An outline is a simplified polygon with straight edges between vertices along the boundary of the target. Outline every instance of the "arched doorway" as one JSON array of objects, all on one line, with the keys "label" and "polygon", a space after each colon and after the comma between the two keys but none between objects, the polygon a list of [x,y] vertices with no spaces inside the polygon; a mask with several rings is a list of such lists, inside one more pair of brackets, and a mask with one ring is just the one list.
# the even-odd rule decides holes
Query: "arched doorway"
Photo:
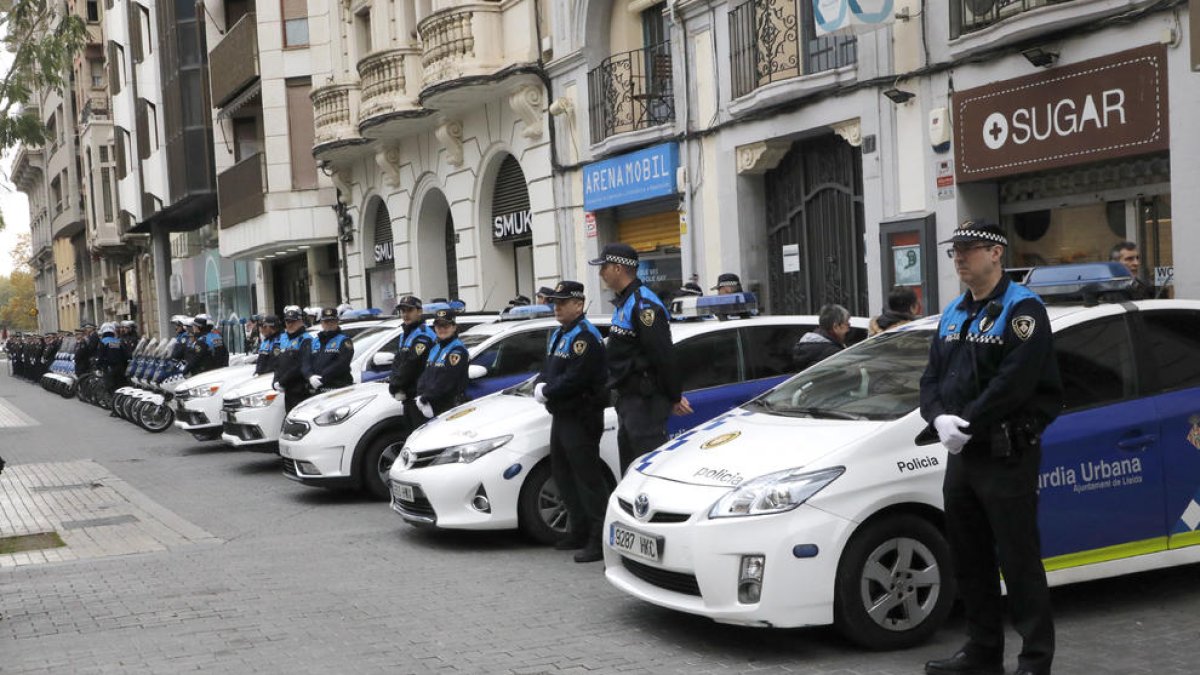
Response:
[{"label": "arched doorway", "polygon": [[[488,224],[489,233],[480,232],[480,246],[483,251],[483,278],[489,289],[485,305],[499,306],[518,293],[530,297],[534,295],[533,244],[532,212],[525,175],[516,157],[507,152],[496,158],[494,172],[490,179],[485,176],[485,186],[482,202],[485,206],[482,221]],[[489,237],[492,241],[490,246],[485,242]]]},{"label": "arched doorway", "polygon": [[394,306],[396,294],[395,283],[395,275],[394,248],[390,214],[384,201],[378,197],[374,197],[369,204],[367,210],[371,225],[371,234],[366,241],[368,249],[365,253],[367,265],[367,307],[378,307],[388,314]]},{"label": "arched doorway", "polygon": [[419,281],[418,292],[425,301],[438,297],[455,298],[459,296],[457,265],[457,237],[449,204],[444,194],[439,189],[433,189],[426,194],[416,218],[416,252],[412,259],[416,269],[416,277]]}]

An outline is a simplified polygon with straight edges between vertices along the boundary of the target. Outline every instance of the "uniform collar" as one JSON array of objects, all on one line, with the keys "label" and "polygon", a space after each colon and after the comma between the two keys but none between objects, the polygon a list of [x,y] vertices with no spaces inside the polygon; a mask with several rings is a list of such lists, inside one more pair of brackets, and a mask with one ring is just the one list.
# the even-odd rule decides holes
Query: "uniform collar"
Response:
[{"label": "uniform collar", "polygon": [[973,295],[969,289],[964,293],[962,305],[963,308],[981,306],[1004,295],[1008,289],[1011,279],[1005,274],[989,294],[984,298],[977,300],[973,299]]},{"label": "uniform collar", "polygon": [[586,318],[586,314],[581,314],[572,321],[567,324],[559,326],[559,331],[564,334],[572,330],[582,321]]},{"label": "uniform collar", "polygon": [[439,345],[444,346],[448,345],[457,340],[458,336],[457,332],[445,340],[439,340],[437,341]]},{"label": "uniform collar", "polygon": [[642,281],[638,278],[635,277],[631,283],[617,295],[613,302],[615,306],[622,306],[632,294],[636,292],[637,289],[643,285]]},{"label": "uniform collar", "polygon": [[420,327],[424,325],[424,319],[417,319],[419,320],[409,323],[403,323],[402,327],[405,334],[409,334],[415,331],[420,329]]}]

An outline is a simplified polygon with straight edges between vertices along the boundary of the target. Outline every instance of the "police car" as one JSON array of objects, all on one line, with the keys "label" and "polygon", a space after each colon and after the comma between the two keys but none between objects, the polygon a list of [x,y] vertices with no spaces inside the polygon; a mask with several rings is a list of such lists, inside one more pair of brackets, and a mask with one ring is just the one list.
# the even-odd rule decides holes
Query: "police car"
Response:
[{"label": "police car", "polygon": [[[949,551],[942,530],[942,478],[947,455],[936,439],[918,438],[927,425],[919,414],[919,382],[938,323],[933,317],[887,332],[825,360],[759,397],[637,459],[610,498],[606,518],[606,576],[618,589],[654,604],[732,624],[783,627],[835,624],[849,639],[871,648],[900,648],[929,637],[950,610],[954,592]],[[1200,560],[1200,414],[1200,301],[1151,301],[1047,306],[1066,395],[1064,412],[1045,432],[1039,485],[1042,550],[1052,586]],[[1071,282],[1061,281],[1050,291],[1065,292]]]},{"label": "police car", "polygon": [[[410,436],[389,474],[393,509],[410,524],[452,529],[520,529],[537,541],[551,543],[567,533],[566,513],[552,479],[548,460],[551,417],[533,398],[533,379],[499,394],[451,409],[423,426]],[[670,417],[668,429],[672,434],[718,415],[777,384],[791,374],[792,347],[801,336],[818,326],[815,316],[774,316],[672,324],[671,329],[683,390],[695,412],[685,417]],[[615,409],[607,408],[600,452],[614,478],[619,475]],[[852,318],[851,342],[866,336],[867,319]]]},{"label": "police car", "polygon": [[[284,422],[280,445],[285,475],[299,482],[318,487],[347,487],[362,488],[382,499],[390,495],[387,485],[388,472],[399,450],[398,446],[386,452],[393,444],[402,443],[407,436],[407,428],[401,417],[401,405],[389,394],[387,382],[373,382],[315,396],[295,408]],[[526,379],[540,370],[548,337],[558,325],[556,321],[542,318],[514,319],[546,312],[535,308],[527,312],[519,312],[505,320],[475,326],[459,335],[471,355],[470,380],[467,395],[472,399],[484,396]],[[390,368],[400,334],[398,330],[387,345],[373,360]],[[607,328],[609,317],[593,318],[602,331]]]}]

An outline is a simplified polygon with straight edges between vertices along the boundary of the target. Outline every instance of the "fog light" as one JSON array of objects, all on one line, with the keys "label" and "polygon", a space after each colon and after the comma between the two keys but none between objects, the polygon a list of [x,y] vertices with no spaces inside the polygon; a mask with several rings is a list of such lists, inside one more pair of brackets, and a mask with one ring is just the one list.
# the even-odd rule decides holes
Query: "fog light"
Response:
[{"label": "fog light", "polygon": [[741,557],[738,587],[738,599],[740,603],[751,604],[759,602],[761,595],[762,583],[765,564],[765,555],[746,555]]},{"label": "fog light", "polygon": [[296,464],[298,473],[311,476],[319,476],[321,471],[312,463],[305,461],[297,461]]},{"label": "fog light", "polygon": [[490,502],[482,483],[478,488],[474,496],[471,501],[471,506],[478,511],[485,513],[491,513]]}]

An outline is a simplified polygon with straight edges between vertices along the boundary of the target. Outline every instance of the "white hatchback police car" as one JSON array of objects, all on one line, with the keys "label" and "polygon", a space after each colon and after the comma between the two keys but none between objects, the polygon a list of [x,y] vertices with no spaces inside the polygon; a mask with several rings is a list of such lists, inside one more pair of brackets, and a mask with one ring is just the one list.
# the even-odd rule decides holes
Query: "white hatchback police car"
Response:
[{"label": "white hatchback police car", "polygon": [[[827,359],[750,402],[692,430],[636,461],[610,498],[606,519],[606,576],[616,587],[647,602],[737,625],[791,627],[834,623],[851,640],[873,648],[899,648],[928,638],[950,609],[954,592],[947,544],[942,533],[942,479],[946,453],[940,444],[917,442],[926,425],[919,413],[919,382],[938,323],[928,318],[878,336]],[[1040,487],[1042,549],[1051,584],[1063,584],[1200,560],[1200,301],[1147,301],[1047,307],[1066,393],[1064,413],[1045,431]]]}]

